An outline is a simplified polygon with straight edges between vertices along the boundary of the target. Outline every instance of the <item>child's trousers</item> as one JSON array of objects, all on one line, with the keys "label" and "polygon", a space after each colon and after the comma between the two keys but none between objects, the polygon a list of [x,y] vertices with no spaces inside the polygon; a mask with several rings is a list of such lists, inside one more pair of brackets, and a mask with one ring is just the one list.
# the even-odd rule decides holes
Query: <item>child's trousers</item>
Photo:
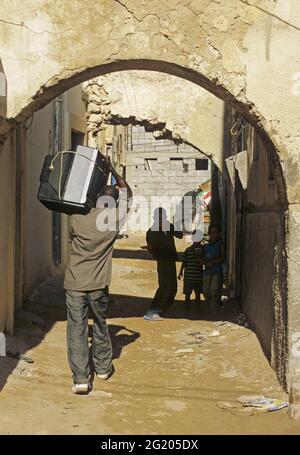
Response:
[{"label": "child's trousers", "polygon": [[221,296],[222,282],[222,278],[221,274],[218,273],[214,274],[204,274],[203,279],[203,293],[205,300],[209,305],[211,312],[214,313],[218,310],[220,304]]}]

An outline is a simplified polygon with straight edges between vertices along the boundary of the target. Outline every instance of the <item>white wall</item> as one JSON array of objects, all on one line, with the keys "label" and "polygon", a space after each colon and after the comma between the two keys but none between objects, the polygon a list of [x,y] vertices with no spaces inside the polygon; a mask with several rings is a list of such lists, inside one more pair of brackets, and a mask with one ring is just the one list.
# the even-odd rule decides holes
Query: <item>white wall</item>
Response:
[{"label": "white wall", "polygon": [[[37,195],[39,184],[39,178],[45,155],[53,152],[54,143],[54,102],[50,102],[47,106],[36,113],[27,134],[27,139],[25,165],[25,212],[23,216],[25,233],[24,238],[24,293],[25,297],[33,290],[35,286],[50,274],[63,273],[68,257],[68,243],[69,233],[67,216],[62,215],[62,260],[60,265],[56,266],[53,261],[52,254],[52,213],[43,206],[37,199]],[[85,104],[82,98],[81,86],[77,86],[65,93],[63,97],[63,149],[68,150],[71,145],[71,129],[85,133]]]}]

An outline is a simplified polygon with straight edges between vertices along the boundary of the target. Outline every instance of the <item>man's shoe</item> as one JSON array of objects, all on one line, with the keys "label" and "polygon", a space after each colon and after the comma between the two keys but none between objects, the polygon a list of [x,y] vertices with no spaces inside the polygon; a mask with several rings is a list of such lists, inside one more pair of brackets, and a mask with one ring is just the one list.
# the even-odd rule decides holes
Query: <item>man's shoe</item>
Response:
[{"label": "man's shoe", "polygon": [[113,373],[114,372],[114,368],[112,365],[110,369],[107,373],[102,374],[102,373],[100,374],[96,373],[97,378],[101,379],[102,380],[108,380]]},{"label": "man's shoe", "polygon": [[86,383],[84,384],[74,384],[74,386],[72,388],[72,392],[75,394],[80,394],[85,395],[83,394],[88,394],[91,389],[91,387],[90,383]]},{"label": "man's shoe", "polygon": [[162,317],[157,313],[149,313],[151,314],[146,314],[144,317],[145,320],[154,321],[160,321],[165,319]]}]

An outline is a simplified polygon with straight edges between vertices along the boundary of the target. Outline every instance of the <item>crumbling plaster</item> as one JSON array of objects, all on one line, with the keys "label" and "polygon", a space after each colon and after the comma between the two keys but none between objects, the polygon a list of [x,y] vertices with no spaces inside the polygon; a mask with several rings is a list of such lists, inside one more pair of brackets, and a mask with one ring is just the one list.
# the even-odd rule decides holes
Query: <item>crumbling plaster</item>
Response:
[{"label": "crumbling plaster", "polygon": [[125,123],[129,121],[146,123],[155,130],[157,136],[167,135],[177,141],[182,140],[191,144],[209,156],[213,157],[216,164],[222,167],[224,103],[218,98],[199,86],[172,75],[148,71],[126,71],[107,75],[91,80],[84,84],[84,90],[87,98],[89,145],[96,145],[97,133],[108,123]]},{"label": "crumbling plaster", "polygon": [[[47,0],[12,0],[2,5],[0,32],[1,42],[0,53],[8,84],[8,117],[20,119],[28,116],[60,92],[74,84],[106,72],[122,69],[151,69],[169,72],[198,83],[222,98],[233,102],[248,115],[253,122],[260,125],[272,142],[279,155],[288,185],[288,198],[290,202],[300,202],[299,180],[300,168],[298,157],[300,139],[297,128],[300,118],[299,100],[293,87],[293,77],[300,69],[300,39],[299,30],[300,14],[296,0],[228,0],[224,3],[219,0],[176,1],[158,0],[141,2],[136,0],[92,1],[59,0],[54,2]],[[276,93],[276,97],[269,96]]]},{"label": "crumbling plaster", "polygon": [[[0,17],[0,57],[7,81],[7,118],[17,122],[32,116],[33,112],[67,89],[88,79],[112,72],[124,70],[153,70],[172,74],[201,86],[227,102],[231,103],[246,116],[251,123],[256,126],[277,167],[277,172],[281,173],[286,187],[286,202],[290,204],[287,213],[287,253],[288,271],[287,276],[289,335],[289,388],[293,388],[294,402],[300,403],[300,356],[292,354],[294,345],[293,336],[300,332],[299,305],[298,291],[299,286],[300,204],[300,131],[300,17],[299,0],[182,0],[155,0],[151,1],[123,0],[25,0],[2,1]],[[0,132],[4,133],[12,123],[2,121]],[[292,412],[300,418],[300,405]]]}]

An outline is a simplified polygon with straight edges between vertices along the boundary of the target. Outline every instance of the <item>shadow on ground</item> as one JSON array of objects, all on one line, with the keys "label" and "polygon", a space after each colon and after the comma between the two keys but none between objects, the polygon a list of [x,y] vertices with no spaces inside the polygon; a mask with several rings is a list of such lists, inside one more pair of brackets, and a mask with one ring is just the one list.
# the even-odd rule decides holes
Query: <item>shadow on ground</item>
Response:
[{"label": "shadow on ground", "polygon": [[[133,259],[151,261],[155,261],[155,260],[150,253],[146,250],[142,250],[142,249],[138,250],[128,249],[120,249],[116,248],[113,252],[113,258],[122,259]],[[178,252],[178,256],[179,260],[181,260],[183,255],[183,252]]]},{"label": "shadow on ground", "polygon": [[[113,360],[120,358],[123,348],[137,340],[140,336],[140,333],[129,329],[126,326],[122,325],[113,324],[109,323],[109,331],[112,343],[113,349]],[[91,339],[93,335],[93,325],[89,323],[89,338]],[[89,356],[92,358],[92,355]]]},{"label": "shadow on ground", "polygon": [[[66,320],[65,292],[63,288],[63,277],[53,276],[42,283],[24,304],[25,313],[33,315],[32,319],[16,318],[14,336],[7,336],[7,350],[15,357],[26,353],[40,344],[56,322]],[[189,320],[206,320],[215,321],[219,320],[228,321],[234,321],[239,310],[235,306],[229,305],[212,318],[203,303],[197,306],[193,303],[188,307],[181,301],[176,301],[166,317],[171,318],[177,318]],[[117,294],[113,294],[108,313],[108,319],[119,318],[130,318],[143,317],[151,303],[151,298]],[[140,337],[140,333],[128,330],[123,324],[113,324],[108,321],[113,347],[115,360],[121,356],[123,348]],[[11,374],[22,375],[26,365],[26,361],[8,356],[0,358],[0,391],[2,390]],[[141,253],[137,251],[139,259]],[[35,321],[34,316],[39,316]]]},{"label": "shadow on ground", "polygon": [[[168,312],[166,318],[175,319],[197,320],[218,321],[223,321],[234,322],[240,311],[239,306],[229,301],[224,307],[220,309],[216,315],[211,315],[206,305],[203,301],[199,304],[197,304],[192,300],[190,304],[186,305],[184,301],[176,300]],[[112,299],[108,314],[108,318],[120,318],[143,317],[151,305],[152,299],[150,298],[117,294],[111,294],[111,299]]]},{"label": "shadow on ground", "polygon": [[144,250],[119,249],[115,248],[113,252],[113,258],[124,259],[136,259],[141,260],[154,261],[153,257],[152,256],[148,251]]},{"label": "shadow on ground", "polygon": [[[0,392],[5,385],[10,374],[22,375],[28,362],[14,358],[27,352],[40,344],[46,335],[57,321],[62,321],[66,319],[66,310],[64,302],[64,291],[62,285],[62,277],[50,277],[40,285],[31,296],[30,299],[25,301],[22,313],[29,315],[25,321],[23,317],[18,317],[18,313],[16,314],[14,330],[13,336],[7,335],[6,339],[7,345],[7,357],[0,357]],[[38,321],[30,321],[30,314],[39,316]]]}]

